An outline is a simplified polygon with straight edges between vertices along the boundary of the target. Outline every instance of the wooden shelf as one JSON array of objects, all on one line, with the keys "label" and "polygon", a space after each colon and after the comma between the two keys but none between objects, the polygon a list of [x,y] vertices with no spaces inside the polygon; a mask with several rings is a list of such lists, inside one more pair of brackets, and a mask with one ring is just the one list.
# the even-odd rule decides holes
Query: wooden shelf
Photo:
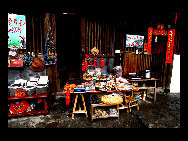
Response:
[{"label": "wooden shelf", "polygon": [[[101,103],[99,104],[91,104],[91,111],[90,109],[91,115],[91,121],[93,121],[93,119],[103,118],[107,118],[112,117],[120,119],[119,118],[119,105],[109,105]],[[106,106],[110,107],[113,106],[117,106],[117,109],[118,113],[115,117],[115,115],[103,116],[97,117],[93,116],[94,112],[93,114],[94,110],[93,109],[97,107],[102,107],[103,106],[108,107]]]},{"label": "wooden shelf", "polygon": [[42,110],[40,111],[32,110],[29,112],[25,112],[17,114],[10,114],[9,112],[8,117],[24,116],[29,115],[45,114],[48,114],[48,111]]},{"label": "wooden shelf", "polygon": [[136,87],[139,89],[154,89],[156,87]]},{"label": "wooden shelf", "polygon": [[[8,97],[8,101],[17,100],[33,99],[36,99],[45,98],[44,101],[45,103],[46,101],[47,96],[48,97],[51,90],[51,89],[50,87],[47,91],[47,93],[43,94],[37,94],[39,95],[35,94],[31,95],[27,95],[23,97]],[[48,114],[48,106],[50,106],[46,103],[45,105],[46,105],[44,109],[39,111],[33,110],[32,110],[28,112],[24,112],[17,114],[12,114],[8,113],[8,117],[15,117],[20,116],[33,115],[44,114]]]},{"label": "wooden shelf", "polygon": [[48,89],[46,94],[39,94],[27,95],[23,97],[8,97],[8,101],[15,100],[29,99],[34,99],[43,98],[47,98],[49,93],[51,90],[51,88]]},{"label": "wooden shelf", "polygon": [[117,106],[115,105],[109,105],[101,103],[102,104],[91,104],[92,107],[96,107],[109,106]]},{"label": "wooden shelf", "polygon": [[114,117],[115,118],[119,118],[119,115],[115,116],[109,116],[111,115],[107,116],[95,117],[93,115],[92,119],[105,118]]}]

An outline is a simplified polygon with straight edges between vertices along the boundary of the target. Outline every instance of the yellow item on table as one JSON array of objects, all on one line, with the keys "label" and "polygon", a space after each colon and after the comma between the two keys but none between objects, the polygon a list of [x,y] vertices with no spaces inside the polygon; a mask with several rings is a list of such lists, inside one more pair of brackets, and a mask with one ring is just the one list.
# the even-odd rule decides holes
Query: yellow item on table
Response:
[{"label": "yellow item on table", "polygon": [[102,96],[101,101],[105,104],[110,105],[114,105],[121,104],[123,102],[123,98],[119,95],[117,94],[114,94],[110,95],[106,95]]}]

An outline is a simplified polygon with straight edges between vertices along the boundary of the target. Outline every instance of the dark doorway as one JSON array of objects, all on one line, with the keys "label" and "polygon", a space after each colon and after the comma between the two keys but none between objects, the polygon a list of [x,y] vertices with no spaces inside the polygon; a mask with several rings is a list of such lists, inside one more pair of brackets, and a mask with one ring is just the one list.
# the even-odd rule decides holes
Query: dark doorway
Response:
[{"label": "dark doorway", "polygon": [[[57,44],[57,55],[58,53],[57,60],[57,70],[59,74],[60,89],[62,89],[67,82],[71,83],[75,83],[73,81],[79,80],[80,74],[80,49],[81,31],[81,27],[80,22],[81,22],[79,17],[75,15],[63,15],[56,20]],[[71,80],[70,78],[71,76]]]}]

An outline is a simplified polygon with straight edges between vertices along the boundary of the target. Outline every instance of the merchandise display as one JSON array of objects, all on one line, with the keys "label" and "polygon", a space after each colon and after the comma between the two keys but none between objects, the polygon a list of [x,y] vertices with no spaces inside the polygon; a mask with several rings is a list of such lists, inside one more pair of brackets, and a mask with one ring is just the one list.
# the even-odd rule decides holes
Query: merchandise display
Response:
[{"label": "merchandise display", "polygon": [[48,76],[40,76],[40,78],[36,78],[32,77],[31,76],[30,81],[25,80],[21,79],[15,80],[14,84],[11,84],[9,87],[8,85],[9,94],[10,92],[10,97],[13,97],[22,95],[22,97],[24,96],[36,94],[42,94],[46,93],[49,88],[49,83]]},{"label": "merchandise display", "polygon": [[102,96],[101,100],[104,104],[111,105],[117,105],[122,103],[123,102],[123,98],[118,94],[112,94],[110,95],[106,95]]}]

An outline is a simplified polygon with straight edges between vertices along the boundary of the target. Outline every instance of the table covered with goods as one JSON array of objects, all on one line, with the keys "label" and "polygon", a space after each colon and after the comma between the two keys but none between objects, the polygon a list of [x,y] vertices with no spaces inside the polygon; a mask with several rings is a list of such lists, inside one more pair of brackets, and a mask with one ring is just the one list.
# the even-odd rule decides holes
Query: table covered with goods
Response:
[{"label": "table covered with goods", "polygon": [[[122,109],[129,108],[129,105],[127,105],[126,100],[127,95],[131,95],[132,98],[132,91],[139,91],[139,89],[130,84],[129,81],[121,76],[114,74],[116,75],[108,74],[101,74],[101,68],[89,68],[87,72],[83,74],[83,83],[79,84],[80,85],[73,84],[69,84],[67,83],[64,87],[63,94],[66,94],[66,105],[70,105],[70,96],[72,95],[76,95],[73,109],[72,118],[73,120],[74,118],[74,114],[81,113],[86,114],[86,117],[88,117],[88,113],[86,109],[86,105],[85,102],[89,102],[90,108],[91,120],[99,118],[118,117],[119,119],[119,109]],[[78,97],[81,96],[82,102],[84,109],[85,110],[81,110],[81,108]],[[85,95],[89,95],[90,99],[90,101],[85,101],[84,96]],[[76,110],[77,106],[78,102],[79,104],[79,110]],[[140,100],[140,97],[137,99],[135,100]]]}]

